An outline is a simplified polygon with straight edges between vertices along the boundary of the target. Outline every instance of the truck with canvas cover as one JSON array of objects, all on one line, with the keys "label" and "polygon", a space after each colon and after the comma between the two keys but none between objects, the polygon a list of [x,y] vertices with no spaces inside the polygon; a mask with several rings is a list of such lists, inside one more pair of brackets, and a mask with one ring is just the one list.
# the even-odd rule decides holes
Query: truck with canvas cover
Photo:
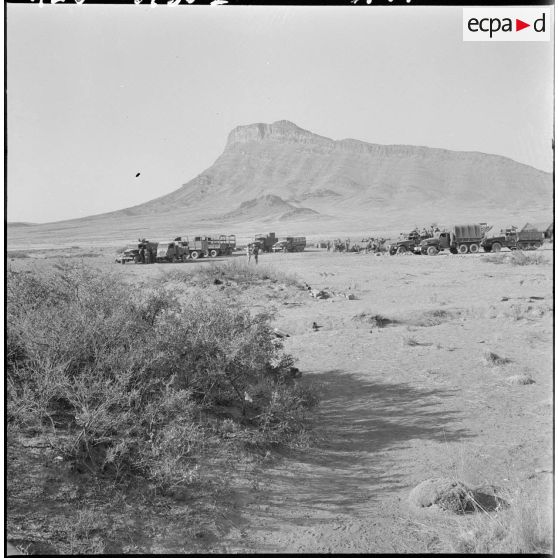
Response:
[{"label": "truck with canvas cover", "polygon": [[306,237],[282,237],[273,245],[272,250],[274,252],[301,252],[305,249],[306,245]]},{"label": "truck with canvas cover", "polygon": [[[117,257],[115,261],[118,263],[124,264],[128,262],[141,263],[146,263],[145,255],[147,251],[151,256],[149,259],[150,263],[154,261],[157,251],[158,244],[155,242],[150,242],[145,239],[140,239],[135,243],[129,244],[121,255]],[[143,249],[144,259],[142,260],[141,254]]]},{"label": "truck with canvas cover", "polygon": [[188,256],[186,249],[179,242],[175,241],[165,241],[163,242],[159,242],[157,247],[156,260],[158,262],[170,262],[185,261]]},{"label": "truck with canvas cover", "polygon": [[220,255],[231,255],[236,245],[236,239],[235,235],[226,235],[222,234],[220,235],[215,235],[211,237],[207,237],[208,242],[207,251],[205,255],[209,257],[216,257]]},{"label": "truck with canvas cover", "polygon": [[263,252],[272,252],[273,247],[278,240],[276,237],[274,232],[271,232],[267,234],[262,233],[255,235],[254,240],[258,245],[260,250]]},{"label": "truck with canvas cover", "polygon": [[501,229],[499,233],[493,234],[487,233],[481,244],[486,252],[499,252],[504,246],[512,250],[533,250],[543,246],[544,233],[536,230],[524,230],[518,231],[516,227],[511,228]]},{"label": "truck with canvas cover", "polygon": [[482,241],[484,236],[483,229],[480,224],[466,224],[464,225],[455,225],[448,231],[440,231],[435,233],[434,237],[422,240],[420,244],[420,249],[422,254],[435,255],[440,251],[448,249],[453,254],[478,253]]}]

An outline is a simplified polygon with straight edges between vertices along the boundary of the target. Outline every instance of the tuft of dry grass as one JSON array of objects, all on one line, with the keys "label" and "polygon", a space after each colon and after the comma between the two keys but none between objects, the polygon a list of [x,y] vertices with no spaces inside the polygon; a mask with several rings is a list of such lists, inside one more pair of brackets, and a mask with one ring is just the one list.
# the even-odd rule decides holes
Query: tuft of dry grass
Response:
[{"label": "tuft of dry grass", "polygon": [[536,495],[523,489],[519,489],[512,493],[506,493],[505,498],[509,505],[493,513],[485,513],[477,515],[464,525],[460,529],[450,542],[451,551],[461,553],[508,553],[512,554],[535,553],[551,554],[553,545],[553,529],[552,510],[550,505],[546,506]]},{"label": "tuft of dry grass", "polygon": [[535,383],[535,382],[531,377],[526,374],[520,374],[516,375],[513,375],[507,378],[506,379],[507,383],[511,384],[512,385],[529,385]]},{"label": "tuft of dry grass", "polygon": [[436,309],[425,311],[409,321],[410,324],[421,327],[429,327],[436,326],[455,318],[460,315],[460,311],[456,310]]},{"label": "tuft of dry grass", "polygon": [[509,263],[516,266],[534,265],[538,265],[548,263],[543,253],[526,253],[522,251],[513,251],[509,257]]},{"label": "tuft of dry grass", "polygon": [[508,263],[515,266],[536,265],[544,264],[548,262],[544,254],[540,253],[526,253],[519,250],[515,250],[510,253],[489,254],[484,257],[483,261],[496,264],[501,264]]},{"label": "tuft of dry grass", "polygon": [[366,312],[361,312],[353,316],[352,320],[356,321],[363,322],[374,327],[383,328],[393,324],[398,324],[397,320],[392,319],[384,316],[380,314],[370,314]]},{"label": "tuft of dry grass", "polygon": [[483,358],[487,366],[493,367],[496,366],[502,366],[507,364],[511,362],[511,359],[505,358],[507,357],[502,357],[495,353],[487,350],[484,354]]}]

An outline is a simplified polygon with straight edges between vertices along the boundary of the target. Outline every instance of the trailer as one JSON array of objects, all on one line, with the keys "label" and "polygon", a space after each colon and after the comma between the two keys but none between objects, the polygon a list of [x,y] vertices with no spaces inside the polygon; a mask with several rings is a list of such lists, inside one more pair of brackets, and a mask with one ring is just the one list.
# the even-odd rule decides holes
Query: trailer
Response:
[{"label": "trailer", "polygon": [[478,253],[484,236],[483,229],[480,224],[467,224],[463,225],[455,225],[448,231],[439,231],[431,238],[424,239],[420,243],[420,251],[422,254],[435,255],[442,251],[447,249],[453,254],[457,254]]}]

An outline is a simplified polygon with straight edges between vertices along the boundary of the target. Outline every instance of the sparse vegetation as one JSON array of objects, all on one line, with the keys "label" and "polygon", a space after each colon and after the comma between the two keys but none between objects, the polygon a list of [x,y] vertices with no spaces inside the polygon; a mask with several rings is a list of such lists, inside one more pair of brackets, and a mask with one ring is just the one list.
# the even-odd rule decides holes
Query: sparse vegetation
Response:
[{"label": "sparse vegetation", "polygon": [[490,263],[499,264],[509,263],[514,266],[537,265],[548,263],[544,254],[535,252],[530,254],[520,250],[515,250],[510,253],[487,254],[482,260]]},{"label": "sparse vegetation", "polygon": [[511,362],[509,358],[502,357],[495,353],[487,350],[484,354],[483,358],[487,366],[491,367],[498,366],[502,366],[507,364]]},{"label": "sparse vegetation", "polygon": [[548,263],[543,253],[526,253],[522,251],[513,251],[509,257],[509,262],[513,265],[517,266],[534,265],[538,265]]},{"label": "sparse vegetation", "polygon": [[507,494],[505,498],[509,505],[493,513],[483,513],[471,519],[451,541],[451,551],[461,553],[494,553],[529,554],[538,553],[551,554],[553,543],[553,527],[551,506],[546,502],[542,502],[525,490],[518,490],[513,494]]},{"label": "sparse vegetation", "polygon": [[29,258],[29,254],[23,251],[12,250],[7,252],[7,257],[10,259],[18,259]]},{"label": "sparse vegetation", "polygon": [[[159,494],[173,494],[212,474],[217,462],[233,463],[248,448],[265,448],[278,445],[295,446],[308,442],[307,417],[317,400],[314,390],[293,378],[293,362],[272,334],[267,313],[251,316],[248,311],[217,302],[178,300],[169,289],[139,292],[129,289],[118,276],[104,273],[84,264],[61,263],[49,274],[40,275],[7,270],[7,420],[12,436],[42,436],[73,469],[94,477],[101,475],[122,488],[142,477]],[[73,552],[81,550],[81,540],[91,538],[77,528],[87,523],[85,516],[74,532],[65,533]]]},{"label": "sparse vegetation", "polygon": [[166,272],[163,280],[166,281],[170,280],[191,282],[195,284],[205,285],[214,284],[215,280],[223,282],[228,281],[238,284],[253,284],[258,282],[267,281],[274,283],[280,283],[288,286],[297,287],[301,287],[301,283],[297,277],[286,273],[269,264],[248,264],[244,259],[236,258],[224,263],[214,263],[199,265],[190,273],[185,273],[181,270],[171,270]]}]

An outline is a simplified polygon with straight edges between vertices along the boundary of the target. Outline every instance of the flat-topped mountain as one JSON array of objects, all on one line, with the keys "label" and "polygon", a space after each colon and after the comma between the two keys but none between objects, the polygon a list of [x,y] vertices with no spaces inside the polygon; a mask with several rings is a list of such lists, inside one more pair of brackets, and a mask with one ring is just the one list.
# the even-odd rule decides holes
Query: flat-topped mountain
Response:
[{"label": "flat-topped mountain", "polygon": [[[288,232],[304,234],[306,224],[322,233],[332,230],[376,230],[383,227],[404,228],[425,222],[488,221],[498,218],[520,225],[527,221],[546,219],[552,215],[552,178],[550,174],[501,156],[417,146],[372,144],[353,139],[333,140],[305,130],[286,120],[270,124],[253,124],[237,127],[230,132],[223,152],[212,166],[173,192],[140,205],[118,211],[71,221],[35,226],[30,229],[79,230],[79,224],[95,226],[118,233],[141,229],[172,233],[179,225],[182,232],[186,222],[193,231],[223,225],[228,229],[251,230],[276,223],[281,230],[287,230],[291,222],[297,229]],[[20,230],[10,229],[10,234],[30,234],[29,227]]]}]

